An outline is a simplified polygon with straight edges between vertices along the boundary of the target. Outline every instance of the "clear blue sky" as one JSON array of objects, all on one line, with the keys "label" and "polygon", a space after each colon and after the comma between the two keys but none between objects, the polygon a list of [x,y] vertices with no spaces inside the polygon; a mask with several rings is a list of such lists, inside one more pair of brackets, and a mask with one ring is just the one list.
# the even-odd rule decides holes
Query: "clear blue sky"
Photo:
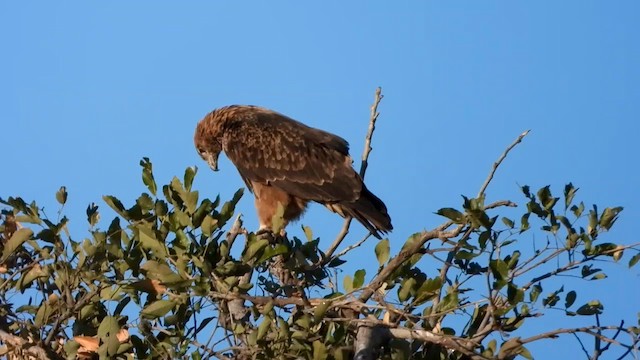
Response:
[{"label": "clear blue sky", "polygon": [[[384,96],[367,177],[368,187],[386,201],[396,229],[389,237],[396,251],[411,233],[435,226],[442,220],[432,213],[444,206],[460,206],[460,194],[476,195],[494,160],[522,130],[533,131],[508,158],[488,191],[489,201],[507,198],[522,202],[517,185],[530,184],[534,189],[549,184],[559,193],[566,182],[573,181],[586,203],[626,207],[609,240],[624,243],[638,242],[636,227],[640,216],[637,136],[640,132],[640,3],[633,1],[577,1],[500,2],[332,1],[304,5],[300,2],[169,2],[165,1],[105,2],[0,2],[0,110],[3,156],[0,196],[18,195],[46,206],[52,216],[57,209],[54,194],[61,184],[68,187],[72,234],[80,239],[86,232],[84,209],[93,200],[102,206],[103,219],[111,216],[100,196],[113,193],[129,205],[144,189],[140,179],[140,157],[151,157],[159,184],[167,182],[193,164],[201,168],[195,184],[204,196],[229,198],[243,183],[226,158],[214,175],[198,157],[191,142],[197,121],[213,108],[234,103],[263,105],[348,139],[358,166],[374,88],[382,85]],[[606,283],[574,283],[582,302],[599,296],[606,308],[605,323],[636,322],[640,283],[639,270],[625,271],[625,263],[614,266]],[[327,245],[343,221],[317,205],[303,219]],[[579,349],[571,336],[532,348],[539,359],[575,354]],[[249,228],[257,226],[251,195],[245,196],[239,207]],[[349,241],[355,242],[365,231],[355,224]],[[350,269],[367,266],[352,257]],[[360,254],[372,256],[373,241]],[[563,319],[558,326],[572,326]],[[595,285],[608,289],[593,291]]]}]

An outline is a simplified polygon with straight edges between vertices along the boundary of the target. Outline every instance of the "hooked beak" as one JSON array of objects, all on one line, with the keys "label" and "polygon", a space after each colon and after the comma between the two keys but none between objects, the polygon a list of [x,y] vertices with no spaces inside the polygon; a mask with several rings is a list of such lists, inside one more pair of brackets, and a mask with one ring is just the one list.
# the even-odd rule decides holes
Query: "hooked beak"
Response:
[{"label": "hooked beak", "polygon": [[218,167],[218,161],[219,153],[207,153],[206,156],[206,160],[211,169],[216,172],[219,170]]}]

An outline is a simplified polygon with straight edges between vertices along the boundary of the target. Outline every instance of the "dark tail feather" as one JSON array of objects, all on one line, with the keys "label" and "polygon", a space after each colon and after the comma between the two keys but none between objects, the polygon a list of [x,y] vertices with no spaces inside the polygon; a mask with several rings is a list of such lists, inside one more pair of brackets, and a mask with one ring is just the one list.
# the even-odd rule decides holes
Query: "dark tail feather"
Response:
[{"label": "dark tail feather", "polygon": [[350,203],[340,203],[344,213],[349,215],[357,220],[371,232],[376,238],[381,239],[380,233],[385,233],[391,231],[393,228],[390,217],[387,212],[385,204],[365,187],[362,192],[360,197],[356,202]]}]

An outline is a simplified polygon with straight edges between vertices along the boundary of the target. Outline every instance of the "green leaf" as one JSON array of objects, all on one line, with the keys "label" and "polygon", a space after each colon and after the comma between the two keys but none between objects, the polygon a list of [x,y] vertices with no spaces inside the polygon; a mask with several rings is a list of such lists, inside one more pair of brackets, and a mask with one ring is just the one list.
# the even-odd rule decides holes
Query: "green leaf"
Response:
[{"label": "green leaf", "polygon": [[314,323],[317,324],[321,322],[326,312],[332,303],[330,300],[329,300],[321,302],[319,305],[317,305],[314,311]]},{"label": "green leaf", "polygon": [[609,208],[607,206],[603,212],[600,218],[599,223],[600,227],[601,227],[608,231],[613,225],[617,219],[619,214],[623,209],[623,207],[619,207]]},{"label": "green leaf", "polygon": [[398,299],[402,302],[406,301],[410,296],[414,286],[416,285],[416,279],[412,277],[405,279],[398,290]]},{"label": "green leaf", "polygon": [[515,284],[509,282],[507,290],[508,302],[513,305],[516,305],[524,300],[524,291],[516,286]]},{"label": "green leaf", "polygon": [[544,300],[543,298],[543,306],[547,306],[551,307],[555,306],[560,299],[561,298],[557,295],[564,291],[564,287],[562,286],[561,288],[548,295]]},{"label": "green leaf", "polygon": [[129,217],[123,205],[120,200],[115,197],[115,196],[106,195],[102,197],[109,207],[113,209],[116,213],[125,219],[129,219]]},{"label": "green leaf", "polygon": [[550,186],[548,185],[539,190],[537,194],[539,200],[543,207],[547,210],[551,210],[556,203],[560,199],[552,197],[552,195],[550,191]]},{"label": "green leaf", "polygon": [[158,261],[151,260],[144,263],[140,268],[145,275],[150,279],[154,279],[159,280],[164,284],[175,284],[181,282],[185,280],[180,275],[176,273],[165,263],[158,262]]},{"label": "green leaf", "polygon": [[354,275],[353,286],[354,289],[358,289],[361,288],[364,283],[364,280],[366,273],[364,269],[360,269],[356,271]]},{"label": "green leaf", "polygon": [[266,316],[263,320],[258,327],[257,338],[257,340],[262,340],[267,333],[267,332],[270,328],[273,321],[270,317]]},{"label": "green leaf", "polygon": [[415,299],[415,304],[420,304],[426,301],[430,300],[437,295],[442,286],[442,280],[438,276],[434,278],[425,280],[416,292]]},{"label": "green leaf", "polygon": [[640,259],[640,253],[639,253],[635,255],[629,260],[628,267],[630,268],[637,264]]},{"label": "green leaf", "polygon": [[67,191],[65,186],[61,186],[59,190],[56,193],[56,200],[62,205],[64,205],[66,203],[68,195]]},{"label": "green leaf", "polygon": [[565,211],[570,207],[572,203],[576,193],[579,189],[574,187],[572,183],[567,183],[569,184],[566,184],[564,189],[565,205]]},{"label": "green leaf", "polygon": [[597,236],[598,214],[597,207],[594,203],[593,208],[594,209],[589,211],[589,223],[588,227],[587,232],[593,237]]},{"label": "green leaf", "polygon": [[506,217],[502,217],[502,220],[505,225],[509,228],[514,228],[514,221]]},{"label": "green leaf", "polygon": [[142,174],[142,178],[143,182],[147,187],[151,193],[155,196],[157,192],[157,186],[153,175],[152,164],[148,157],[142,157],[144,158],[140,161],[140,165],[143,169]]},{"label": "green leaf", "polygon": [[260,264],[278,255],[280,255],[285,254],[289,252],[289,248],[285,245],[281,243],[276,245],[272,247],[266,247],[263,252],[259,259],[257,260],[255,264]]},{"label": "green leaf", "polygon": [[389,259],[390,255],[390,247],[388,238],[383,240],[379,241],[377,245],[375,247],[375,253],[380,266],[381,266],[386,263]]},{"label": "green leaf", "polygon": [[176,304],[171,300],[157,300],[146,306],[140,313],[144,316],[153,319],[161,317],[168,313],[170,310],[174,308]]},{"label": "green leaf", "polygon": [[184,178],[184,182],[185,188],[187,191],[191,191],[193,181],[197,173],[198,169],[196,166],[190,166],[192,167],[188,167],[185,169]]},{"label": "green leaf", "polygon": [[571,292],[568,292],[565,298],[565,308],[567,308],[567,309],[573,305],[576,299],[577,295],[578,294],[574,291],[569,291]]},{"label": "green leaf", "polygon": [[100,217],[98,210],[98,206],[94,203],[92,203],[87,207],[86,212],[87,216],[87,220],[90,226],[90,227],[94,227],[99,221]]},{"label": "green leaf", "polygon": [[265,248],[270,242],[266,239],[261,239],[255,238],[255,240],[250,243],[245,252],[243,256],[243,261],[247,262],[254,259],[257,255],[259,255],[261,251],[265,249]]},{"label": "green leaf", "polygon": [[308,242],[309,241],[313,241],[313,234],[312,229],[308,226],[302,226],[303,231]]},{"label": "green leaf", "polygon": [[572,211],[576,218],[579,218],[582,214],[585,208],[585,206],[583,202],[580,202],[580,204],[578,206],[574,205],[571,207],[571,211]]},{"label": "green leaf", "polygon": [[207,237],[211,236],[214,230],[218,228],[218,220],[207,214],[204,218],[201,224],[202,233]]},{"label": "green leaf", "polygon": [[583,305],[579,308],[577,309],[576,313],[579,315],[588,316],[598,314],[602,314],[602,312],[604,308],[602,304],[597,300],[593,300],[595,301],[591,301],[588,303]]},{"label": "green leaf", "polygon": [[464,214],[457,210],[453,208],[441,208],[435,213],[439,215],[447,218],[454,222],[454,223],[461,224],[465,223],[465,219]]},{"label": "green leaf", "polygon": [[498,354],[497,358],[504,359],[513,357],[521,352],[522,347],[522,343],[519,337],[514,337],[503,343]]},{"label": "green leaf", "polygon": [[495,259],[490,261],[490,268],[494,277],[496,281],[495,288],[498,289],[502,288],[502,286],[506,285],[506,280],[508,277],[508,266],[503,260],[499,259]]},{"label": "green leaf", "polygon": [[101,339],[103,344],[107,344],[107,354],[112,355],[118,354],[117,353],[120,343],[117,337],[118,332],[120,331],[120,327],[116,318],[112,316],[106,316],[101,322],[97,334]]},{"label": "green leaf", "polygon": [[521,221],[520,232],[521,233],[529,229],[530,228],[529,219],[530,214],[528,212],[521,217]]},{"label": "green leaf", "polygon": [[478,256],[480,254],[475,254],[466,250],[459,250],[455,255],[455,259],[464,260],[470,260]]},{"label": "green leaf", "polygon": [[30,239],[33,234],[32,230],[28,228],[22,228],[14,232],[9,240],[4,244],[4,248],[2,253],[2,257],[0,259],[0,263],[4,262],[10,256],[25,242]]},{"label": "green leaf", "polygon": [[146,249],[150,250],[159,258],[163,259],[168,256],[166,248],[164,243],[160,242],[157,238],[155,232],[152,228],[152,225],[149,223],[141,223],[134,227],[134,229],[142,247]]},{"label": "green leaf", "polygon": [[328,356],[326,347],[323,343],[318,340],[317,340],[313,342],[313,360],[326,360]]},{"label": "green leaf", "polygon": [[350,275],[346,275],[343,280],[343,286],[345,290],[346,293],[349,293],[353,291],[353,280],[351,276]]}]

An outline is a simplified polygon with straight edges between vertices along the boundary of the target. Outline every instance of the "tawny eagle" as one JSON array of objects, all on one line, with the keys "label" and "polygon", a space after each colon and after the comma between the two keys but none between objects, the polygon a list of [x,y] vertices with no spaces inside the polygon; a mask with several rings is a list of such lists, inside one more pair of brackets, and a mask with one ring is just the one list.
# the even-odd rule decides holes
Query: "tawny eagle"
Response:
[{"label": "tawny eagle", "polygon": [[353,169],[347,141],[340,137],[324,131],[310,127],[277,112],[257,106],[233,105],[216,109],[205,116],[197,125],[194,141],[198,153],[214,171],[218,171],[218,158],[222,149],[236,167],[247,186],[254,195],[261,231],[271,231],[273,217],[278,213],[278,203],[282,205],[284,225],[299,218],[310,201],[320,203],[343,217],[349,216],[358,220],[377,238],[393,228],[385,204],[366,187],[358,173]]}]

